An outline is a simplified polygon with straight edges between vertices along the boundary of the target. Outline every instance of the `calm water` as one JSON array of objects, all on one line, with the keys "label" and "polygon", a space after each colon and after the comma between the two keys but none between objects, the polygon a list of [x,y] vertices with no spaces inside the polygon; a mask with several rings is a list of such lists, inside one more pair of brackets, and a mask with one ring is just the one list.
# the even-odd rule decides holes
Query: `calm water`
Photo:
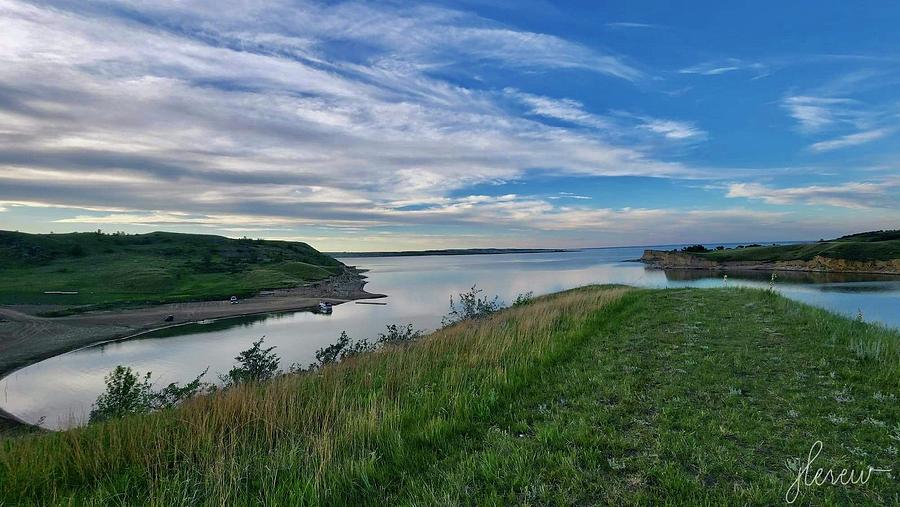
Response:
[{"label": "calm water", "polygon": [[[460,256],[369,258],[346,259],[347,263],[370,269],[368,291],[388,294],[387,305],[342,304],[329,317],[305,312],[230,319],[175,328],[138,339],[88,348],[58,356],[25,368],[0,381],[0,406],[32,423],[42,419],[44,427],[59,428],[85,421],[92,402],[103,389],[103,376],[118,364],[128,365],[140,372],[152,371],[157,385],[187,381],[209,366],[207,381],[215,381],[216,375],[230,369],[238,352],[263,335],[267,345],[275,345],[285,368],[294,361],[304,365],[313,361],[315,350],[334,342],[343,329],[354,338],[373,337],[389,323],[412,323],[420,329],[434,329],[447,309],[449,295],[459,293],[476,283],[489,294],[499,294],[507,303],[523,292],[547,293],[592,283],[617,283],[649,287],[721,287],[723,280],[704,271],[665,272],[645,268],[642,264],[624,261],[639,258],[644,248],[613,248],[561,253]],[[900,277],[780,273],[777,290],[792,298],[853,316],[861,310],[865,319],[900,327]],[[768,287],[769,273],[729,273],[729,285]]]}]

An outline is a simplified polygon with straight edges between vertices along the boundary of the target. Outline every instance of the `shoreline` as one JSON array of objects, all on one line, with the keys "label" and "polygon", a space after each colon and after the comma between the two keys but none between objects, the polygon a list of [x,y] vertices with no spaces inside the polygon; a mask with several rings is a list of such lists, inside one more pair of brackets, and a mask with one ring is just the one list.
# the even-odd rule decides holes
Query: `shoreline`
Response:
[{"label": "shoreline", "polygon": [[[366,278],[359,269],[349,267],[344,272],[327,279],[288,289],[268,290],[232,305],[229,301],[198,301],[157,305],[136,309],[88,312],[56,318],[36,316],[33,308],[29,313],[0,305],[0,380],[38,362],[63,354],[103,344],[129,340],[155,331],[192,324],[205,320],[221,320],[252,315],[310,310],[315,308],[321,300],[337,305],[355,300],[383,298],[388,296],[365,291]],[[0,434],[6,426],[14,427],[31,426],[0,407]],[[168,315],[173,315],[173,322],[164,321]]]},{"label": "shoreline", "polygon": [[900,276],[900,260],[886,261],[873,260],[869,261],[862,261],[828,258],[817,255],[810,260],[742,261],[721,261],[702,257],[684,252],[645,250],[639,261],[651,268],[660,269],[723,271],[727,270],[744,271],[771,271],[850,274],[862,274]]},{"label": "shoreline", "polygon": [[739,272],[742,271],[771,271],[805,273],[836,274],[852,275],[856,274],[863,275],[870,275],[891,276],[900,277],[900,272],[888,271],[859,271],[837,270],[828,270],[797,267],[784,267],[773,264],[767,264],[763,263],[747,266],[740,264],[732,264],[722,263],[718,266],[709,267],[703,266],[665,266],[646,262],[639,260],[629,260],[623,262],[644,262],[649,269],[668,270],[719,271],[731,270]]}]

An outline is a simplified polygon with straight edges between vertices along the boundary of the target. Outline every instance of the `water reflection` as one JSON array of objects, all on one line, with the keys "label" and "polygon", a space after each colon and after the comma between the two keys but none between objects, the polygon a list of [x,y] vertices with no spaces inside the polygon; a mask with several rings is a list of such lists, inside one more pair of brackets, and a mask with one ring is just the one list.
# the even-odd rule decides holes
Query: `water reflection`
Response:
[{"label": "water reflection", "polygon": [[[648,287],[684,286],[717,287],[724,284],[720,273],[690,270],[668,271],[646,269],[643,264],[625,261],[640,257],[643,248],[615,248],[563,253],[430,257],[354,258],[346,261],[370,270],[368,290],[389,295],[386,305],[342,304],[329,316],[305,312],[250,316],[168,328],[130,341],[112,343],[68,353],[25,368],[0,381],[0,406],[32,423],[45,416],[44,425],[55,429],[85,420],[93,400],[103,388],[103,376],[118,364],[128,365],[141,372],[152,371],[158,384],[188,381],[209,366],[209,381],[230,369],[238,352],[263,335],[268,346],[275,346],[285,368],[292,363],[308,364],[314,360],[314,351],[333,342],[344,329],[354,338],[373,337],[389,323],[411,323],[419,329],[434,329],[447,309],[449,296],[477,284],[489,294],[497,294],[508,303],[522,292],[547,293],[593,283],[614,283]],[[900,327],[900,277],[782,272],[778,273],[778,290],[790,297],[853,316],[861,310],[866,319]],[[770,272],[728,272],[728,284],[768,288]]]},{"label": "water reflection", "polygon": [[[878,282],[871,287],[886,287],[890,291],[890,284],[884,285],[880,282],[900,281],[900,277],[874,274],[858,273],[832,273],[789,271],[777,271],[777,284],[824,284],[853,283],[870,281]],[[727,274],[731,278],[770,282],[772,271],[754,270],[736,270],[732,269],[724,271],[674,269],[666,269],[664,272],[667,280],[674,281],[697,280],[713,278],[721,279],[723,274]]]}]

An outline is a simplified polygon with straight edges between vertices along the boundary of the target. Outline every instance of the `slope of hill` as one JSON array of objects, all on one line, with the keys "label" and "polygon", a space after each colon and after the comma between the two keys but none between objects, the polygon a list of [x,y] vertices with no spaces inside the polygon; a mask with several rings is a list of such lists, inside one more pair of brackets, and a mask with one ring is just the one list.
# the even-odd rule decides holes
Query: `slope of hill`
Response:
[{"label": "slope of hill", "polygon": [[310,281],[326,278],[343,270],[343,264],[304,243],[295,242],[224,238],[219,236],[157,232],[137,235],[92,233],[34,234],[0,231],[0,304],[104,305],[130,303],[155,303],[226,298],[232,295],[249,295],[264,289],[292,287]]},{"label": "slope of hill", "polygon": [[[452,325],[414,342],[386,347],[310,373],[287,374],[265,383],[250,383],[187,401],[177,408],[116,419],[65,432],[0,440],[0,504],[313,505],[773,505],[785,502],[815,442],[823,446],[807,480],[818,469],[897,469],[900,407],[896,402],[900,334],[803,305],[768,291],[740,289],[631,290],[623,288],[588,287],[543,297],[483,319]],[[891,505],[900,497],[900,484],[887,473],[870,473],[866,483],[847,486],[803,483],[796,489],[797,505]]]}]

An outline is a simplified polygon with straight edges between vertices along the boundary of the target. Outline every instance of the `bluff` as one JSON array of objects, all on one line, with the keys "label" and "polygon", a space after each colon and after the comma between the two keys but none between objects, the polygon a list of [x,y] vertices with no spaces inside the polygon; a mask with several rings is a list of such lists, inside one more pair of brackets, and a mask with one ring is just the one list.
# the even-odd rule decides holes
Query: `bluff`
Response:
[{"label": "bluff", "polygon": [[736,261],[720,261],[685,252],[654,250],[645,250],[640,260],[652,267],[662,269],[695,269],[718,270],[732,269],[739,270],[796,271],[827,272],[871,273],[882,274],[900,274],[900,259],[878,260],[852,260],[826,257],[818,255],[808,260],[776,260],[772,261],[758,260]]}]

